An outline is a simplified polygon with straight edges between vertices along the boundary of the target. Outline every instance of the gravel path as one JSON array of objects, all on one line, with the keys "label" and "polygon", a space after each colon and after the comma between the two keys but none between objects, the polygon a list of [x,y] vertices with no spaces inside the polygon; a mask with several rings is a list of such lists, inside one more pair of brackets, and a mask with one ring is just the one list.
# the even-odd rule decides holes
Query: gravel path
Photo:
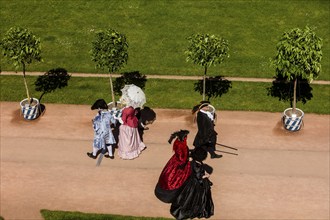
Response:
[{"label": "gravel path", "polygon": [[[120,214],[138,216],[152,216],[172,217],[169,213],[169,205],[161,202],[155,197],[153,191],[161,170],[172,155],[172,146],[167,143],[170,134],[179,129],[191,130],[187,140],[190,147],[197,130],[189,110],[155,109],[158,118],[146,133],[144,138],[147,148],[136,160],[121,160],[117,155],[114,160],[104,159],[100,167],[95,167],[96,161],[87,157],[86,152],[91,150],[93,135],[91,120],[95,113],[87,105],[73,105],[45,104],[46,110],[44,115],[33,121],[26,121],[20,116],[19,103],[13,102],[0,102],[1,112],[1,179],[0,215],[7,220],[41,220],[40,209]],[[284,130],[280,121],[281,113],[217,111],[219,117],[216,127],[219,137],[217,142],[238,148],[239,157],[225,154],[223,158],[212,160],[208,158],[205,162],[215,168],[210,180],[214,183],[212,190],[215,207],[215,214],[211,219],[241,220],[314,219],[329,219],[329,133],[330,115],[305,114],[303,130],[294,133]]]},{"label": "gravel path", "polygon": [[[202,79],[202,76],[188,76],[168,75],[147,75],[147,78],[166,79],[189,80],[195,80]],[[227,79],[231,81],[235,81],[256,82],[272,82],[273,80],[274,79],[260,78],[253,78],[233,77],[224,77]],[[85,73],[84,73],[69,73],[74,77],[108,77],[108,74]],[[311,83],[314,84],[330,85],[330,81],[316,80],[315,80]],[[23,73],[19,72],[1,72],[1,75],[20,75]],[[26,75],[38,76],[44,74],[44,72],[26,72]],[[122,76],[119,74],[113,74],[113,77],[117,77]]]}]

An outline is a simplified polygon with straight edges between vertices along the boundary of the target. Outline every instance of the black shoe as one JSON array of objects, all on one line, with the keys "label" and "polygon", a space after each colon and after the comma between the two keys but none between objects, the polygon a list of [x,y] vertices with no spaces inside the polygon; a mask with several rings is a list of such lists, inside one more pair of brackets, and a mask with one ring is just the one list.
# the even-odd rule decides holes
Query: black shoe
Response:
[{"label": "black shoe", "polygon": [[111,156],[107,154],[108,155],[104,155],[104,157],[112,159],[114,159],[114,156]]},{"label": "black shoe", "polygon": [[88,156],[93,159],[96,159],[97,157],[98,156],[94,156],[92,153],[88,152],[87,151],[87,156]]},{"label": "black shoe", "polygon": [[211,159],[217,158],[221,158],[222,156],[223,155],[213,154],[211,155]]}]

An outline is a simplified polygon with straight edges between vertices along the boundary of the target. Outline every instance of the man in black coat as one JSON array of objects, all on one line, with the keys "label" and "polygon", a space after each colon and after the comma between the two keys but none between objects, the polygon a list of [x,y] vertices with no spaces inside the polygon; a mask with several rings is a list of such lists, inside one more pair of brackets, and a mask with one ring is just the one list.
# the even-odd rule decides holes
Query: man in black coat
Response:
[{"label": "man in black coat", "polygon": [[210,153],[212,159],[215,158],[221,158],[222,156],[215,153],[216,148],[217,134],[217,133],[214,128],[215,124],[214,125],[215,113],[212,109],[209,102],[202,101],[199,105],[198,105],[194,107],[193,112],[194,113],[198,110],[196,118],[197,123],[198,131],[195,137],[193,144],[196,147],[201,147],[203,148]]}]

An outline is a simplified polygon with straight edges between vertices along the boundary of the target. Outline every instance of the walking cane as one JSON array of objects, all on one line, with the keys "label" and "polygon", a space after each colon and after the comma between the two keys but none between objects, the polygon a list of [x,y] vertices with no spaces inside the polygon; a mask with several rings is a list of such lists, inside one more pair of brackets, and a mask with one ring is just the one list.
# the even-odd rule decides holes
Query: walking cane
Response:
[{"label": "walking cane", "polygon": [[222,144],[216,143],[217,145],[222,146],[226,148],[232,149],[237,151],[239,149],[232,147]]},{"label": "walking cane", "polygon": [[236,153],[226,152],[228,151],[215,150],[217,152],[225,153],[238,156],[238,154]]}]

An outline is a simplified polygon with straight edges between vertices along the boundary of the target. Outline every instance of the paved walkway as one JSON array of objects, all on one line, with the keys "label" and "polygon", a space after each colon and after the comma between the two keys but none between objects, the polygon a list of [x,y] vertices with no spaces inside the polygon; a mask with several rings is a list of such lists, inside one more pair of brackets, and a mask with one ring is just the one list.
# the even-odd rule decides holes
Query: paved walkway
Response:
[{"label": "paved walkway", "polygon": [[[41,220],[40,210],[44,209],[145,216],[172,217],[169,213],[169,204],[162,203],[154,195],[154,188],[162,169],[173,153],[171,145],[167,143],[170,133],[180,129],[189,129],[188,146],[192,147],[193,138],[197,130],[189,110],[155,109],[158,118],[145,133],[144,139],[148,148],[135,160],[121,160],[117,155],[114,160],[104,158],[100,167],[95,167],[96,161],[87,157],[86,152],[91,150],[93,135],[91,120],[95,113],[86,105],[74,105],[46,104],[46,113],[35,121],[25,121],[20,115],[19,104],[15,102],[0,102],[1,121],[1,172],[0,215],[7,220]],[[224,154],[224,158],[213,160],[208,158],[205,162],[215,169],[210,178],[213,183],[212,192],[215,205],[215,215],[210,219],[221,220],[314,220],[329,219],[329,135],[330,115],[305,114],[304,125],[301,131],[292,133],[284,130],[281,124],[281,113],[229,111],[220,111],[216,127],[219,134],[218,142],[238,149],[239,156]],[[220,147],[219,150],[230,150]]]},{"label": "paved walkway", "polygon": [[[152,79],[152,78],[163,79],[169,79],[188,80],[197,80],[202,79],[202,76],[188,76],[168,75],[147,75],[147,78]],[[225,77],[225,79],[227,79],[231,81],[235,81],[256,82],[272,82],[273,80],[274,79],[266,78],[254,78],[234,77]],[[108,77],[108,74],[87,73],[69,73],[74,77]],[[315,80],[311,83],[313,84],[330,85],[330,81],[319,80]],[[1,72],[1,75],[22,75],[22,73],[20,72]],[[26,72],[26,75],[37,76],[42,75],[45,73],[43,72]],[[117,77],[122,76],[119,74],[113,74],[113,77]]]}]

